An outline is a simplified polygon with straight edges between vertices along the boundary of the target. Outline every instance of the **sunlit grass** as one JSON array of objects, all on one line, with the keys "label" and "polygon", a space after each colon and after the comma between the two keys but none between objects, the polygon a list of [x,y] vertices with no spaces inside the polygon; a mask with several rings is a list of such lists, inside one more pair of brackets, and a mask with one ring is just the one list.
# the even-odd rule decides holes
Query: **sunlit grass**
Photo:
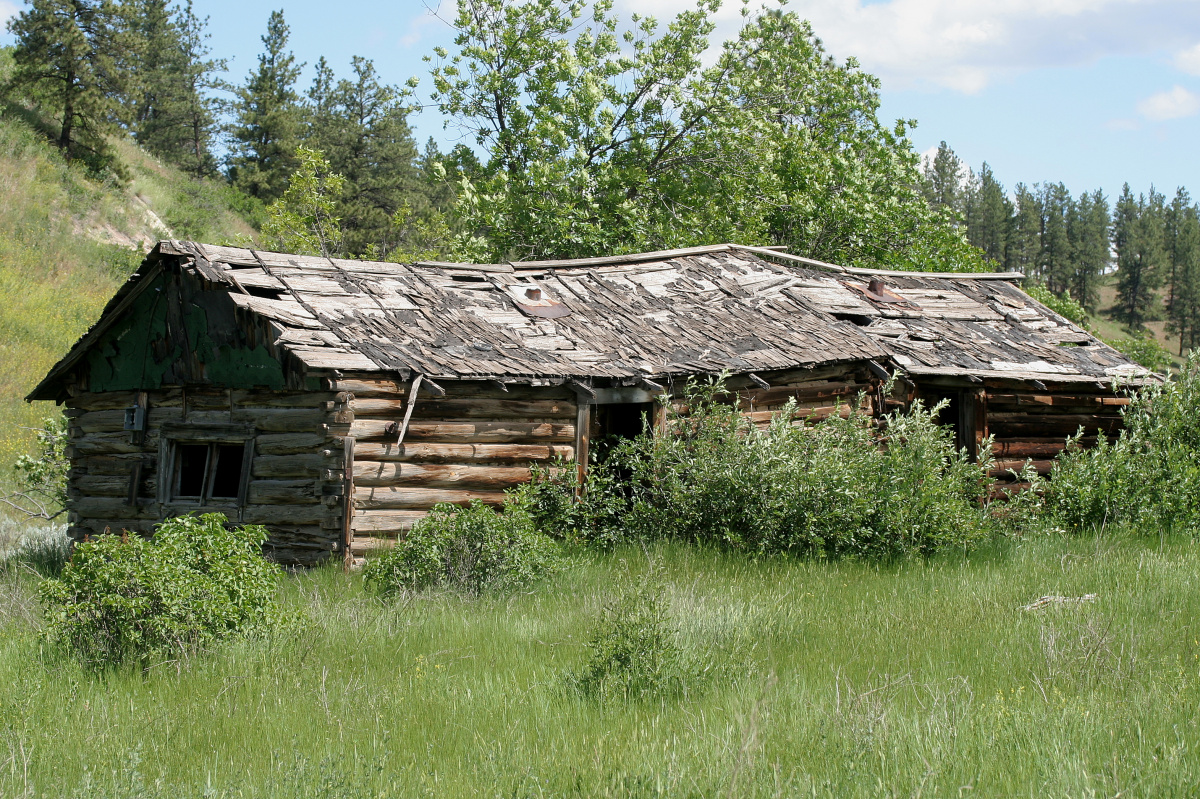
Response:
[{"label": "sunlit grass", "polygon": [[[1189,540],[1109,536],[1075,539],[1047,538],[997,544],[976,555],[882,565],[747,559],[675,545],[578,556],[572,570],[531,592],[504,599],[465,600],[449,594],[426,594],[387,606],[364,594],[358,577],[331,568],[287,577],[285,599],[301,620],[267,641],[239,643],[188,662],[96,676],[42,650],[28,615],[12,614],[0,643],[1,793],[66,793],[92,779],[99,787],[140,775],[151,795],[156,781],[194,795],[205,785],[244,796],[345,795],[527,796],[730,795],[1010,795],[1186,795],[1200,778],[1197,742],[1200,550]],[[603,606],[647,570],[648,559],[660,560],[675,624],[685,648],[736,640],[739,662],[735,672],[683,699],[602,705],[570,692],[564,676],[586,659],[586,640]],[[1026,612],[1022,607],[1043,595],[1085,596],[1098,600]],[[28,596],[34,577],[9,571],[6,595]]]}]

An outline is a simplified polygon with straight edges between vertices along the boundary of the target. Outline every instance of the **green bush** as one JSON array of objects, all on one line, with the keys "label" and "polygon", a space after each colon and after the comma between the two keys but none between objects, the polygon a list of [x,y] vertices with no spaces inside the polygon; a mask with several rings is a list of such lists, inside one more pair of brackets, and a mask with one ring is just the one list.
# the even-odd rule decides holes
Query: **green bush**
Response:
[{"label": "green bush", "polygon": [[1085,450],[1076,445],[1079,434],[1055,460],[1046,496],[1047,508],[1058,522],[1072,529],[1096,529],[1108,524],[1128,523],[1149,530],[1174,529],[1200,533],[1200,427],[1196,423],[1200,406],[1200,352],[1193,352],[1176,381],[1148,386],[1133,394],[1131,404],[1123,410],[1124,428],[1111,444],[1102,437],[1095,448]]},{"label": "green bush", "polygon": [[519,507],[507,507],[499,513],[476,500],[465,507],[446,504],[436,505],[427,517],[421,519],[395,547],[383,555],[368,562],[364,570],[365,579],[379,594],[386,597],[433,587],[446,587],[475,595],[488,591],[510,591],[522,588],[560,568],[562,557],[557,543],[537,530],[529,514]]},{"label": "green bush", "polygon": [[1140,330],[1129,336],[1117,339],[1105,339],[1106,343],[1140,365],[1155,372],[1166,373],[1172,362],[1171,355],[1148,330]]},{"label": "green bush", "polygon": [[223,514],[175,517],[160,524],[152,540],[130,535],[103,535],[77,545],[71,560],[58,577],[41,583],[41,595],[47,614],[46,635],[90,666],[101,668],[135,659],[146,663],[151,656],[170,657],[185,656],[226,638],[261,633],[280,619],[277,594],[281,569],[262,558],[261,547],[268,533],[264,527],[252,525],[228,529]]},{"label": "green bush", "polygon": [[580,694],[602,701],[620,700],[625,701],[651,697],[664,697],[682,694],[689,683],[685,655],[678,642],[678,632],[670,618],[662,587],[653,581],[648,581],[605,607],[586,647],[589,656],[582,670],[569,676],[569,681]]},{"label": "green bush", "polygon": [[[690,385],[683,399],[686,415],[671,411],[667,435],[645,435],[615,447],[607,461],[592,468],[585,493],[591,506],[565,514],[558,526],[600,543],[631,539],[679,538],[757,554],[785,552],[818,557],[860,556],[875,557],[969,547],[986,535],[986,514],[982,506],[990,487],[986,463],[973,463],[953,445],[953,432],[936,424],[935,410],[920,406],[884,417],[880,426],[862,414],[835,415],[809,426],[792,423],[796,412],[790,407],[778,414],[768,428],[759,429],[728,402],[721,382]],[[543,529],[554,530],[554,518],[540,518]],[[570,480],[564,480],[560,491],[570,490]]]}]

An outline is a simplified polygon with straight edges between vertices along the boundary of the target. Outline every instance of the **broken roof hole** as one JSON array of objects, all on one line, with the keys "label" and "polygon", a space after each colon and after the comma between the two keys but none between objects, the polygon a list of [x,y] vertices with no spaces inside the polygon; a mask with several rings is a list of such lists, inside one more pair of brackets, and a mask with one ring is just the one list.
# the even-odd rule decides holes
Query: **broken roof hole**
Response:
[{"label": "broken roof hole", "polygon": [[832,315],[836,318],[843,321],[847,321],[859,327],[866,327],[870,325],[872,321],[872,317],[858,314],[842,313],[833,313]]}]

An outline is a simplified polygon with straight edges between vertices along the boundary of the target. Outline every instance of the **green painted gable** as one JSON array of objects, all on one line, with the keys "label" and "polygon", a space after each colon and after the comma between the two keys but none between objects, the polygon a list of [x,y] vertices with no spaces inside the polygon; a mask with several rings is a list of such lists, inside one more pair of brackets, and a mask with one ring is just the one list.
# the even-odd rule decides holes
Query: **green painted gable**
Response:
[{"label": "green painted gable", "polygon": [[85,358],[90,392],[157,389],[165,385],[207,384],[233,388],[284,388],[286,381],[281,364],[261,341],[253,341],[254,331],[247,331],[236,317],[234,304],[223,291],[203,291],[189,278],[162,273],[151,281],[132,304],[90,349]]}]

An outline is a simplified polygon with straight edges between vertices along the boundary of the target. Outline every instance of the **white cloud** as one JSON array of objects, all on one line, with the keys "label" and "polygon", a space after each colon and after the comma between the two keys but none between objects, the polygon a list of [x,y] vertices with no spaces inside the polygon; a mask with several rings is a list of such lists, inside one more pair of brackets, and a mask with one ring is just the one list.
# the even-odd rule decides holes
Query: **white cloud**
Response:
[{"label": "white cloud", "polygon": [[1163,121],[1194,116],[1200,113],[1200,96],[1176,84],[1171,90],[1156,93],[1138,103],[1137,108],[1138,112],[1147,119],[1154,121]]},{"label": "white cloud", "polygon": [[[891,0],[869,3],[864,0],[793,0],[785,8],[811,20],[817,34],[837,57],[856,56],[865,68],[883,77],[893,89],[931,84],[970,94],[1005,76],[1043,67],[1085,65],[1107,55],[1142,54],[1182,49],[1200,39],[1200,4],[1192,0]],[[693,0],[620,0],[623,10],[668,17],[694,4]],[[726,0],[718,36],[736,35],[739,2]]]},{"label": "white cloud", "polygon": [[4,30],[6,21],[20,13],[16,4],[7,0],[0,0],[0,30]]},{"label": "white cloud", "polygon": [[1186,73],[1193,75],[1200,75],[1200,43],[1181,51],[1177,53],[1174,61],[1177,68]]}]

